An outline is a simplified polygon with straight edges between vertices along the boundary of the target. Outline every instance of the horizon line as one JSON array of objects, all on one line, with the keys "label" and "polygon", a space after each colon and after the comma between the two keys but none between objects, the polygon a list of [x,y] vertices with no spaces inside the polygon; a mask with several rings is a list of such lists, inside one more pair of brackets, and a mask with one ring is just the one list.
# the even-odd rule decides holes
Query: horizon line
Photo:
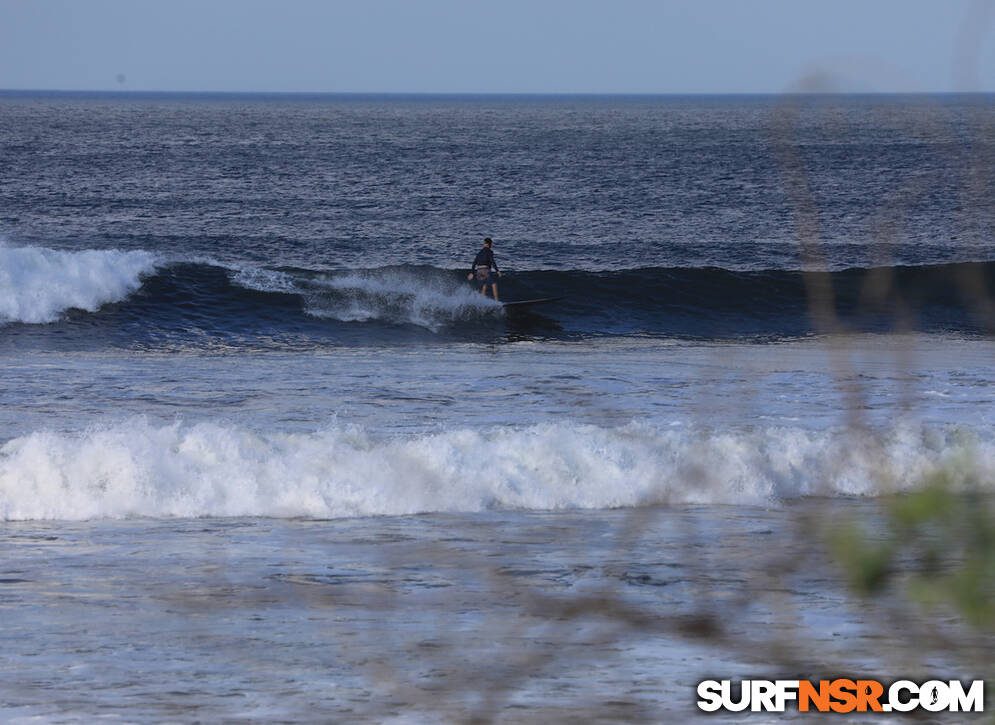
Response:
[{"label": "horizon line", "polygon": [[39,94],[82,95],[93,94],[116,95],[168,95],[231,96],[314,96],[385,97],[562,97],[566,98],[585,97],[644,97],[648,98],[671,97],[786,97],[809,96],[978,96],[995,94],[995,90],[945,91],[824,91],[820,90],[758,91],[585,91],[284,91],[262,90],[151,90],[111,88],[97,89],[33,88],[0,88],[0,94]]}]

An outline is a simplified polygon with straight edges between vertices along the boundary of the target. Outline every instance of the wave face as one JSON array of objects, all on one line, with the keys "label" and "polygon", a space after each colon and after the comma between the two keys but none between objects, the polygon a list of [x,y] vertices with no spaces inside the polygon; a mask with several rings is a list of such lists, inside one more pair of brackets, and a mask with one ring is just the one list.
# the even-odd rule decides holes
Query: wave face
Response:
[{"label": "wave face", "polygon": [[[649,268],[611,272],[527,272],[517,276],[529,289],[550,296],[567,295],[567,316],[576,315],[589,331],[660,334],[695,338],[788,337],[833,330],[884,331],[899,329],[938,331],[990,332],[990,322],[967,290],[995,289],[995,263],[959,263],[916,267],[857,268],[822,274],[782,270],[760,271],[733,271],[716,268]],[[825,289],[829,316],[814,317],[812,292]]]},{"label": "wave face", "polygon": [[73,252],[34,247],[13,248],[0,245],[0,322],[46,323],[56,321],[70,308],[93,312],[108,303],[121,301],[141,287],[143,277],[155,270],[155,256],[145,251],[88,250]]},{"label": "wave face", "polygon": [[0,450],[0,520],[76,520],[129,517],[302,517],[327,518],[514,509],[523,510],[596,509],[690,503],[761,504],[803,496],[868,496],[913,485],[941,467],[961,486],[995,479],[995,443],[954,427],[903,427],[875,437],[841,430],[816,431],[781,427],[723,431],[663,428],[635,422],[615,429],[590,425],[545,423],[523,428],[457,429],[432,434],[377,438],[357,427],[333,427],[310,434],[264,434],[216,424],[154,426],[143,420],[132,420],[79,434],[37,432],[8,441]]},{"label": "wave face", "polygon": [[[991,323],[965,290],[995,290],[995,262],[845,270],[813,277],[794,271],[732,271],[715,268],[652,268],[597,272],[566,270],[525,271],[506,275],[499,281],[502,300],[563,297],[559,303],[512,316],[465,281],[465,271],[413,266],[336,271],[232,265],[210,260],[159,261],[147,251],[62,252],[40,248],[0,249],[0,273],[5,283],[0,294],[0,320],[30,324],[60,322],[60,337],[77,331],[86,344],[143,345],[172,340],[196,343],[221,339],[237,342],[302,340],[310,344],[340,343],[383,344],[410,339],[495,340],[533,336],[546,338],[630,334],[698,339],[787,338],[833,330],[888,331],[893,329],[990,334]],[[810,291],[820,284],[829,294],[830,318],[813,318]]]}]

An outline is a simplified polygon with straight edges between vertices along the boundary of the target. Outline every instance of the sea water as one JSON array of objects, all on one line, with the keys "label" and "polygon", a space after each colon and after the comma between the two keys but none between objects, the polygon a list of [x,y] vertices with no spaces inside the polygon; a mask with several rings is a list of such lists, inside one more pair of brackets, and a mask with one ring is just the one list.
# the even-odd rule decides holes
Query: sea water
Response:
[{"label": "sea water", "polygon": [[[822,678],[840,674],[981,676],[964,652],[912,648],[884,602],[859,600],[826,550],[834,529],[857,520],[876,531],[882,495],[910,490],[941,469],[959,486],[989,486],[995,472],[993,322],[986,298],[995,280],[987,176],[976,146],[992,116],[989,97],[425,97],[7,93],[0,95],[0,362],[0,716],[8,721],[81,722],[104,716],[128,722],[542,720],[664,720],[694,716],[695,682],[705,678]],[[503,300],[563,296],[562,301],[512,316],[465,280],[483,236],[494,237]],[[962,635],[958,619],[913,623]]]}]

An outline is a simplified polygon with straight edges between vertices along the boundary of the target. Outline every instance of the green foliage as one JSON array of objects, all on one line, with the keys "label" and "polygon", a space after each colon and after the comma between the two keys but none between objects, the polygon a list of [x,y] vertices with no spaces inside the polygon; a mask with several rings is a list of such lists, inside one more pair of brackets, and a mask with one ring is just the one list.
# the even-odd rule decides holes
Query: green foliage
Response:
[{"label": "green foliage", "polygon": [[867,528],[850,522],[838,527],[831,539],[832,552],[845,571],[852,587],[863,596],[877,595],[889,587],[904,586],[916,602],[931,608],[950,606],[970,624],[988,630],[995,630],[995,512],[990,495],[982,493],[976,481],[965,487],[953,464],[929,477],[922,486],[912,492],[894,496],[887,502],[883,524],[872,538]]}]

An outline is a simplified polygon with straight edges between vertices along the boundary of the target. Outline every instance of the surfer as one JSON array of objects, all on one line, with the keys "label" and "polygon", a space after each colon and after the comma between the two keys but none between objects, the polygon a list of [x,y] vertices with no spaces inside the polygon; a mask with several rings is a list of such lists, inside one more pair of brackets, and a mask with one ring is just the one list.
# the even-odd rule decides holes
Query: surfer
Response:
[{"label": "surfer", "polygon": [[[499,301],[498,294],[497,277],[501,277],[492,249],[492,240],[488,236],[484,241],[484,246],[477,254],[474,260],[471,271],[467,278],[469,280],[474,280],[481,285],[481,293],[486,296],[486,290],[489,285],[492,289],[492,294],[495,301]],[[493,266],[494,273],[490,272]]]}]

